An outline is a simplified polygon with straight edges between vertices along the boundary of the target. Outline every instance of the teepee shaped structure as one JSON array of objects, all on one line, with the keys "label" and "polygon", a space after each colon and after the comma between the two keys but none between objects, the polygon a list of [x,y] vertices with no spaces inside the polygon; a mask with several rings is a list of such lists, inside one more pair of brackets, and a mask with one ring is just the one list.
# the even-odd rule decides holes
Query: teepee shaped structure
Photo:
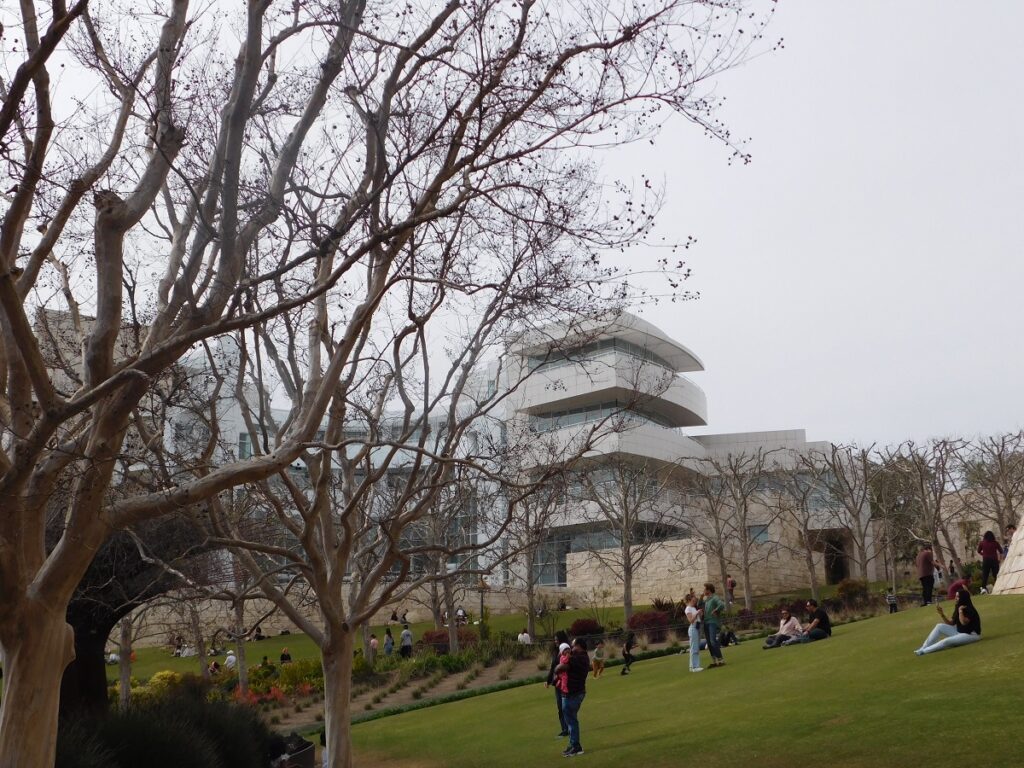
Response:
[{"label": "teepee shaped structure", "polygon": [[1009,546],[1008,553],[1001,566],[999,576],[992,590],[993,594],[1024,594],[1024,528],[1020,524]]}]

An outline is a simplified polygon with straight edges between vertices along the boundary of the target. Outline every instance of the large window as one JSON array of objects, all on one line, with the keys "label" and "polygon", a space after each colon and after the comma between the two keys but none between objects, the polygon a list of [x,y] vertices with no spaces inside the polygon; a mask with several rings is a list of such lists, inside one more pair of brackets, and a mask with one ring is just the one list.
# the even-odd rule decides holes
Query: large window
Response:
[{"label": "large window", "polygon": [[748,535],[751,542],[755,544],[765,544],[770,542],[769,527],[768,525],[752,525],[748,527]]},{"label": "large window", "polygon": [[549,431],[610,418],[621,419],[627,422],[652,423],[669,428],[674,427],[669,421],[658,415],[641,409],[627,409],[625,404],[620,404],[617,400],[565,410],[545,412],[534,415],[531,420],[531,426],[537,431]]},{"label": "large window", "polygon": [[576,364],[610,350],[618,351],[645,362],[650,362],[660,366],[670,371],[675,371],[674,367],[663,358],[641,346],[622,339],[603,339],[587,344],[564,350],[554,350],[548,354],[531,356],[529,362],[531,370]]},{"label": "large window", "polygon": [[554,533],[538,546],[535,555],[535,565],[536,583],[545,586],[567,586],[567,555],[570,550],[570,538],[568,534],[562,533]]}]

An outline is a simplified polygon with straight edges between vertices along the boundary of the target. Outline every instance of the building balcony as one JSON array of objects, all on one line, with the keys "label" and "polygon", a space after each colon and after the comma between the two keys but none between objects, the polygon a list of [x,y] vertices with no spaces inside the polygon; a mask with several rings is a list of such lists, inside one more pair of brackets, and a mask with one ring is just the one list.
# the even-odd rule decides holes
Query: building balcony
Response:
[{"label": "building balcony", "polygon": [[526,380],[515,398],[515,406],[520,412],[533,415],[574,411],[609,402],[655,415],[672,427],[691,427],[707,425],[707,401],[703,390],[688,378],[675,374],[658,365],[612,350],[584,360],[542,368],[536,371]]},{"label": "building balcony", "polygon": [[613,423],[614,419],[603,424],[595,422],[567,426],[562,428],[537,433],[523,459],[525,467],[542,466],[571,459],[580,454],[586,458],[594,458],[619,456],[638,461],[648,461],[658,465],[672,465],[695,470],[697,462],[705,457],[705,449],[697,441],[678,430],[643,421]]}]

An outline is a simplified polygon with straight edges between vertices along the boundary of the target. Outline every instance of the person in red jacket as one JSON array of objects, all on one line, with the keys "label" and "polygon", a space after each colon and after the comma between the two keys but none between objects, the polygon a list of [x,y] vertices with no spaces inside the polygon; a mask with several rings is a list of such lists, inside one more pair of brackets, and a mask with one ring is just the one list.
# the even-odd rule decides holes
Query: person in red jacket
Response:
[{"label": "person in red jacket", "polygon": [[998,577],[1002,555],[1002,549],[993,532],[989,529],[984,535],[977,549],[982,558],[982,566],[981,589],[986,590],[988,583],[988,578],[991,573],[993,585]]}]

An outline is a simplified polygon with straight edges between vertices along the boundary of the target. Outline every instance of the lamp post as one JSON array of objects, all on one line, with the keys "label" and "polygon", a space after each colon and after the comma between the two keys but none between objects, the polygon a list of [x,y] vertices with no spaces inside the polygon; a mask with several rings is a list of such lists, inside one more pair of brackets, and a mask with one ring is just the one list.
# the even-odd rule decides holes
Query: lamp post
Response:
[{"label": "lamp post", "polygon": [[489,586],[482,576],[476,589],[479,592],[480,600],[479,621],[482,628],[484,619],[484,601],[486,592],[489,590]]}]

